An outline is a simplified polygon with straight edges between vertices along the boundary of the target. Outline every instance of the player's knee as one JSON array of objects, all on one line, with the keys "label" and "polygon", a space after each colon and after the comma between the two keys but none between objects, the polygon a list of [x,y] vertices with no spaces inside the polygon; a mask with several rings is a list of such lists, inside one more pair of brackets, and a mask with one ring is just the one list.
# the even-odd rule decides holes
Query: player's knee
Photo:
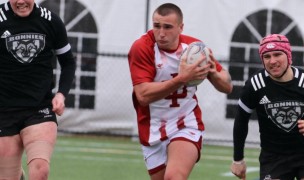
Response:
[{"label": "player's knee", "polygon": [[50,143],[46,141],[35,141],[30,143],[25,146],[25,150],[27,155],[27,162],[28,164],[35,159],[40,159],[45,160],[48,164],[50,161],[53,150],[53,145]]},{"label": "player's knee", "polygon": [[29,175],[32,176],[39,177],[39,179],[47,179],[47,178],[49,174],[50,169],[49,164],[46,160],[37,158],[36,158],[32,160],[31,160],[28,165],[29,171]]},{"label": "player's knee", "polygon": [[38,179],[47,179],[47,178],[49,174],[49,168],[50,170],[49,164],[53,150],[53,144],[47,141],[35,141],[25,145],[25,149],[27,157],[27,162],[29,170],[29,176],[38,177],[40,178]]},{"label": "player's knee", "polygon": [[187,179],[187,175],[181,172],[177,171],[169,171],[171,170],[167,171],[166,172],[164,176],[164,180],[168,180],[181,179],[185,179],[185,180]]}]

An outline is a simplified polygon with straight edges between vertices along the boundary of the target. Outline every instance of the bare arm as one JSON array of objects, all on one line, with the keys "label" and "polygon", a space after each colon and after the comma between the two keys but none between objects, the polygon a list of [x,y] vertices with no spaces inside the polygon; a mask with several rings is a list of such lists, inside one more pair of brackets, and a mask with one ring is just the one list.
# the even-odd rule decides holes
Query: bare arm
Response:
[{"label": "bare arm", "polygon": [[170,94],[175,91],[184,84],[183,80],[177,76],[177,77],[174,78],[170,80],[162,82],[147,82],[139,84],[134,86],[134,90],[137,98],[139,102],[142,106],[145,106],[153,102],[164,98]]},{"label": "bare arm", "polygon": [[134,86],[134,90],[137,98],[139,102],[142,106],[145,106],[152,102],[162,99],[166,97],[184,85],[189,81],[197,79],[205,79],[207,76],[209,69],[210,64],[203,67],[199,67],[198,65],[203,61],[203,58],[195,63],[190,65],[186,63],[186,58],[185,58],[181,60],[180,67],[180,71],[177,76],[169,80],[162,82],[147,82],[139,84]]},{"label": "bare arm", "polygon": [[216,70],[215,59],[212,53],[210,55],[211,60],[210,63],[211,64],[209,74],[208,76],[210,81],[212,84],[218,91],[228,94],[232,92],[233,86],[231,81],[231,77],[229,73],[229,72],[224,69],[223,69],[219,72]]}]

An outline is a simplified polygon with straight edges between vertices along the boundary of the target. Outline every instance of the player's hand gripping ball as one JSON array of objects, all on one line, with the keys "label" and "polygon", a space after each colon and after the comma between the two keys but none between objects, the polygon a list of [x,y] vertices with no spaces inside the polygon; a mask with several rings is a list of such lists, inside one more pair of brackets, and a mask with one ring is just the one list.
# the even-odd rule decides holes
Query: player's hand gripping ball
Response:
[{"label": "player's hand gripping ball", "polygon": [[[207,64],[210,60],[210,55],[209,57],[210,52],[209,50],[203,42],[194,42],[190,44],[189,44],[188,48],[184,50],[182,54],[180,59],[185,58],[183,57],[187,56],[186,62],[188,63],[186,64],[193,64],[203,56],[203,60],[202,63],[199,64],[199,66],[203,66]],[[197,80],[188,81],[187,86],[196,86],[203,82],[203,80],[199,80],[201,79]]]}]

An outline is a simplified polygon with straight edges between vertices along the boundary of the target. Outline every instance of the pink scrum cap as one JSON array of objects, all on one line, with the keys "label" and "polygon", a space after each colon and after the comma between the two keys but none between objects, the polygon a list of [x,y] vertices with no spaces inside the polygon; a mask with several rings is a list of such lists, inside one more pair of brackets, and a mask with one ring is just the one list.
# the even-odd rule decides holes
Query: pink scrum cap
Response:
[{"label": "pink scrum cap", "polygon": [[260,58],[263,59],[262,56],[264,53],[272,51],[283,51],[287,56],[288,60],[288,64],[292,64],[292,58],[291,49],[289,41],[286,36],[278,34],[272,34],[265,37],[261,40],[259,50]]}]

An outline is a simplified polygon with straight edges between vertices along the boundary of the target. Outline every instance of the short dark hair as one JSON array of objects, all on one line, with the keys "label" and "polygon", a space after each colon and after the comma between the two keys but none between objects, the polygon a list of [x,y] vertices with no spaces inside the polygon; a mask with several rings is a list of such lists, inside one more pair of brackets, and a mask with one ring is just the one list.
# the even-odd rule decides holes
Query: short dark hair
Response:
[{"label": "short dark hair", "polygon": [[175,13],[177,15],[178,19],[178,20],[181,24],[183,21],[183,14],[180,8],[176,5],[172,3],[167,3],[160,5],[154,12],[154,13],[158,13],[159,15],[164,16],[168,15],[172,13]]}]

